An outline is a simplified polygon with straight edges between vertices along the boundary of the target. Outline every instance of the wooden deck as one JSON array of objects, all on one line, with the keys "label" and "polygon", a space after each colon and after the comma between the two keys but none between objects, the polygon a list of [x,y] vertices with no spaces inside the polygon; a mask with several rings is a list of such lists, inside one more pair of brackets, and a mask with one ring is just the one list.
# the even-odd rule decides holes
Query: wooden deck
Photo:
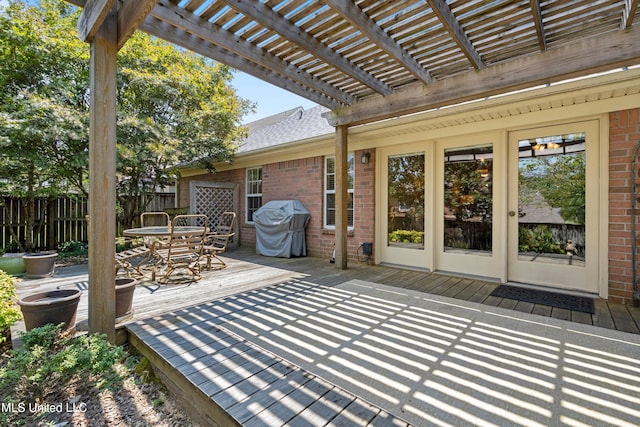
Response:
[{"label": "wooden deck", "polygon": [[[129,343],[152,361],[157,373],[197,420],[207,425],[214,422],[225,425],[412,425],[402,415],[394,414],[352,389],[302,366],[305,357],[292,350],[297,344],[292,337],[286,358],[247,338],[247,334],[255,337],[283,322],[299,304],[292,296],[304,294],[311,288],[332,289],[353,281],[366,281],[388,286],[400,293],[424,294],[424,299],[447,297],[461,300],[460,304],[479,303],[518,312],[611,329],[614,335],[621,331],[640,335],[640,309],[597,300],[594,315],[513,301],[490,296],[497,283],[432,273],[357,263],[350,264],[348,270],[338,270],[326,260],[311,257],[287,259],[263,257],[255,254],[252,248],[237,248],[227,252],[224,257],[229,267],[222,270],[209,272],[197,283],[161,286],[149,281],[141,281],[134,297],[134,316],[121,331],[126,331]],[[26,280],[18,284],[19,295],[55,288],[87,288],[86,266],[60,268],[52,279]],[[248,315],[268,316],[250,327],[233,325],[233,319]],[[86,291],[78,311],[78,329],[86,327],[87,310]],[[369,310],[365,307],[355,308],[358,316],[376,315],[375,301]],[[276,315],[264,312],[264,307],[281,307],[285,310]],[[303,310],[311,310],[323,301],[308,300]],[[342,335],[341,330],[334,330],[333,335]]]},{"label": "wooden deck", "polygon": [[[632,333],[640,335],[640,308],[611,303],[596,299],[594,315],[489,296],[498,283],[420,271],[402,269],[378,265],[369,265],[363,262],[349,264],[348,270],[340,270],[326,260],[312,257],[302,257],[289,259],[264,257],[256,254],[253,248],[243,247],[230,250],[223,257],[229,266],[222,270],[205,272],[201,281],[194,283],[162,285],[146,280],[140,281],[134,295],[134,319],[141,319],[187,307],[237,293],[295,279],[305,279],[318,284],[332,285],[354,279],[359,279],[402,288],[510,309],[517,311]],[[88,289],[86,265],[58,268],[55,277],[35,280],[23,280],[17,284],[19,296],[50,289],[78,288],[84,291]],[[81,330],[87,323],[86,291],[79,307],[77,321]]]},{"label": "wooden deck", "polygon": [[[460,378],[464,372],[478,370],[471,380],[460,379],[459,390],[494,389],[496,384],[522,381],[529,374],[513,372],[511,381],[502,366],[492,379],[486,360],[467,361],[463,372],[446,372],[447,363],[436,362],[439,369],[429,369],[427,360],[437,360],[464,347],[483,358],[495,348],[496,356],[516,358],[505,362],[523,367],[535,360],[536,371],[549,360],[552,367],[544,375],[530,374],[533,389],[548,378],[569,378],[563,359],[564,348],[580,347],[586,361],[607,350],[623,359],[640,347],[640,337],[600,328],[580,329],[586,325],[620,326],[637,333],[638,309],[598,302],[596,315],[517,303],[488,296],[497,283],[363,264],[354,265],[342,272],[326,261],[312,258],[276,259],[257,256],[242,249],[229,254],[229,269],[212,273],[221,279],[236,268],[243,291],[128,324],[128,341],[150,359],[164,382],[202,424],[261,426],[272,425],[426,425],[448,419],[474,426],[476,422],[503,425],[510,420],[528,420],[513,425],[551,425],[567,411],[561,405],[547,412],[534,401],[498,415],[484,411],[484,406],[495,408],[512,404],[510,395],[499,392],[482,393],[476,404],[467,409],[465,399],[449,389],[450,397],[438,397],[437,402],[419,387],[429,389],[437,397],[443,387],[452,387],[450,382],[432,385],[425,371]],[[639,422],[637,411],[616,410],[611,415],[604,408],[601,415]],[[605,358],[599,367],[575,362],[589,371],[589,381],[598,376],[597,371],[614,365]],[[378,295],[356,291],[359,284],[373,283],[388,294]],[[404,303],[416,299],[441,305],[442,311]],[[597,346],[582,339],[596,330],[606,338]],[[502,321],[514,323],[523,318],[520,328],[505,336]],[[578,339],[566,342],[552,335],[577,331]],[[526,402],[529,386],[519,386],[516,398]],[[247,281],[260,281],[260,271],[265,271],[266,286],[248,286]],[[538,392],[571,388],[555,384],[554,380]],[[453,311],[466,310],[487,317],[472,319]],[[507,316],[490,306],[496,306],[520,312]],[[630,343],[623,350],[614,349],[608,341]],[[570,328],[556,327],[567,320],[581,324]],[[631,379],[621,387],[637,387],[637,379]],[[542,351],[552,342],[563,342],[555,349]],[[487,304],[487,309],[477,310],[476,302]],[[537,314],[554,319],[537,322]],[[555,391],[542,399],[551,402]],[[416,396],[423,396],[424,402],[416,402]],[[407,360],[412,352],[417,358]]]},{"label": "wooden deck", "polygon": [[[611,303],[601,299],[595,299],[595,313],[591,315],[580,311],[573,311],[490,296],[491,292],[499,285],[498,283],[437,273],[405,269],[379,265],[369,265],[364,262],[349,264],[348,270],[339,270],[327,260],[308,257],[286,259],[265,257],[255,254],[252,248],[242,248],[228,252],[227,257],[234,266],[230,269],[226,269],[205,278],[205,282],[216,276],[234,276],[237,268],[245,272],[238,282],[238,291],[253,287],[245,280],[262,280],[262,271],[273,273],[274,269],[280,272],[281,276],[266,273],[264,286],[275,283],[279,280],[302,278],[318,284],[331,285],[354,279],[359,279],[421,292],[490,305],[507,309],[616,330],[640,335],[640,308]],[[226,284],[232,277],[219,280]],[[250,269],[244,264],[249,263]]]}]

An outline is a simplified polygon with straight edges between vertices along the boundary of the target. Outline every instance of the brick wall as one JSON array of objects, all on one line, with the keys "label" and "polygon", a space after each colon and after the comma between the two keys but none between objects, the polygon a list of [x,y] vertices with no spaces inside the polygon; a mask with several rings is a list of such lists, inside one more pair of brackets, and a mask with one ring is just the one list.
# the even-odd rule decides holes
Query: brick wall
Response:
[{"label": "brick wall", "polygon": [[[308,158],[262,165],[263,183],[263,203],[273,200],[298,200],[309,210],[311,218],[306,230],[307,255],[330,259],[332,254],[335,236],[333,230],[323,230],[324,156]],[[375,192],[375,153],[368,149],[372,153],[368,165],[360,162],[361,151],[355,153],[354,231],[349,233],[348,242],[348,262],[357,262],[366,260],[358,246],[364,242],[374,242]],[[237,214],[240,228],[240,244],[245,245],[255,245],[255,227],[245,224],[245,186],[246,173],[244,169],[184,178],[180,180],[180,193],[179,200],[180,206],[187,206],[189,202],[189,186],[191,181],[234,182],[239,183],[240,210]]]},{"label": "brick wall", "polygon": [[[631,165],[633,153],[636,145],[640,140],[640,109],[634,109],[610,113],[609,170],[609,240],[608,244],[609,274],[609,301],[630,304],[633,298],[631,241]],[[640,223],[636,223],[636,230],[640,232]],[[640,258],[636,260],[640,263]]]},{"label": "brick wall", "polygon": [[275,163],[264,165],[262,170],[263,174],[263,203],[274,200],[299,200],[310,213],[311,218],[306,230],[306,239],[307,255],[312,256],[323,256],[325,243],[321,232],[323,220],[323,179],[324,157],[315,157]]}]

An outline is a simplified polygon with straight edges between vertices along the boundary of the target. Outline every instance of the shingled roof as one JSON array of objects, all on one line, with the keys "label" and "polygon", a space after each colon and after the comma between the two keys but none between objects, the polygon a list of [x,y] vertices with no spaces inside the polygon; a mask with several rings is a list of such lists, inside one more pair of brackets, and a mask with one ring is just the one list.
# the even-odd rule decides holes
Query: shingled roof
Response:
[{"label": "shingled roof", "polygon": [[315,137],[334,134],[335,130],[322,115],[329,110],[321,105],[306,110],[300,107],[247,124],[249,131],[248,137],[240,142],[237,154],[246,153],[296,141],[303,141]]}]

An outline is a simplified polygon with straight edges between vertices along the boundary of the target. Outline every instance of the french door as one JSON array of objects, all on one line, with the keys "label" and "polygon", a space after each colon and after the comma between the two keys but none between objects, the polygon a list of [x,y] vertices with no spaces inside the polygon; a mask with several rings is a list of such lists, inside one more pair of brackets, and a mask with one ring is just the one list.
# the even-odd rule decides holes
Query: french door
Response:
[{"label": "french door", "polygon": [[571,124],[509,132],[508,206],[507,210],[508,248],[507,276],[509,281],[536,284],[594,293],[598,292],[598,272],[599,244],[598,240],[599,186],[598,143],[599,129],[597,120]]},{"label": "french door", "polygon": [[579,122],[513,131],[494,132],[381,148],[377,157],[381,192],[379,196],[377,253],[381,262],[487,278],[502,282],[518,282],[593,293],[599,292],[603,248],[599,241],[602,230],[600,193],[607,190],[600,188],[601,154],[599,120]]},{"label": "french door", "polygon": [[436,270],[500,280],[504,279],[504,255],[503,232],[504,220],[499,213],[504,210],[503,193],[505,154],[504,144],[500,144],[501,135],[497,133],[451,138],[437,142],[435,176],[435,238],[433,242],[435,249],[435,266]]}]

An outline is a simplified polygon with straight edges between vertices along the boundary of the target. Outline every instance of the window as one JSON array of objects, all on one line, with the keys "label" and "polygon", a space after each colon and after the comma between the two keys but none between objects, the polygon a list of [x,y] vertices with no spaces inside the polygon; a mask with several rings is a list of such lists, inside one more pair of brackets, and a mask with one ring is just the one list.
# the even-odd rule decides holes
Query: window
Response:
[{"label": "window", "polygon": [[448,149],[444,150],[444,212],[443,219],[444,223],[443,238],[445,252],[488,254],[492,253],[493,223],[493,145],[487,145]]},{"label": "window", "polygon": [[246,223],[253,223],[253,215],[257,209],[261,207],[262,203],[262,167],[253,168],[247,169],[246,188]]},{"label": "window", "polygon": [[402,247],[410,249],[424,249],[425,199],[425,153],[414,153],[389,156],[388,161],[388,223],[387,246]]},{"label": "window", "polygon": [[[336,188],[336,178],[335,157],[325,157],[325,210],[324,227],[329,228],[335,228],[336,212],[335,198]],[[353,229],[354,221],[353,196],[354,184],[354,158],[353,154],[348,154],[348,180],[347,184],[348,192],[348,227]]]}]

